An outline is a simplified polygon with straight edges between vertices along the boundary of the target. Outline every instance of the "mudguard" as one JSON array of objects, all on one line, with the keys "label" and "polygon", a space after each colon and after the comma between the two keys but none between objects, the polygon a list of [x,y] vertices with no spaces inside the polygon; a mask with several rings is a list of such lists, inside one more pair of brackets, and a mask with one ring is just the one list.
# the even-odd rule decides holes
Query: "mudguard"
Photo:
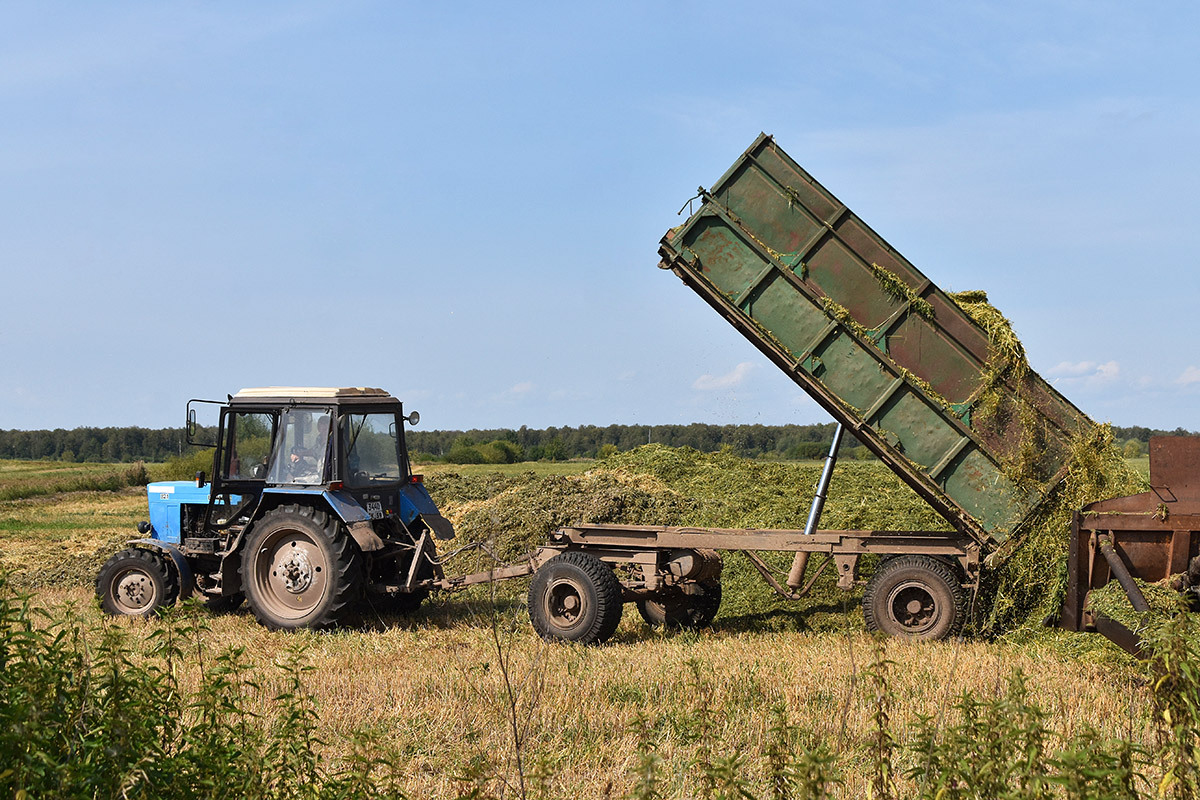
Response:
[{"label": "mudguard", "polygon": [[384,542],[374,531],[369,514],[355,498],[347,492],[340,490],[306,489],[279,489],[269,488],[264,491],[264,495],[305,495],[322,498],[335,515],[345,523],[351,536],[363,552],[372,552],[384,548]]},{"label": "mudguard", "polygon": [[191,596],[194,586],[194,578],[185,556],[178,548],[171,544],[158,539],[145,538],[128,541],[129,545],[138,545],[161,552],[168,556],[176,568],[179,579],[179,600],[181,601]]},{"label": "mudguard", "polygon": [[434,502],[422,484],[416,483],[409,483],[402,487],[400,493],[400,509],[401,517],[406,525],[410,523],[419,515],[438,539],[449,539],[454,537],[454,530],[452,524],[440,514]]}]

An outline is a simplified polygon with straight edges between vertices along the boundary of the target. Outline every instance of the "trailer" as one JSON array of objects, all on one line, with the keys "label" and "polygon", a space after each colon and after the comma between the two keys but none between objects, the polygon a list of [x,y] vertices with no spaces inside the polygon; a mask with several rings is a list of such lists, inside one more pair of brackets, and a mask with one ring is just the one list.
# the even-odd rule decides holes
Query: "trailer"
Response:
[{"label": "trailer", "polygon": [[[857,587],[860,558],[870,553],[883,559],[864,589],[863,608],[867,627],[902,637],[937,639],[955,634],[963,626],[969,594],[978,588],[982,557],[1009,541],[1030,522],[1066,474],[1072,442],[1092,434],[1096,425],[1056,390],[992,341],[984,327],[789,157],[770,136],[760,135],[711,189],[698,189],[699,208],[661,239],[659,266],[676,275],[840,423],[803,530],[727,530],[596,525],[562,528],[524,565],[507,568],[499,577],[534,574],[528,607],[535,626],[545,636],[601,642],[615,627],[621,600],[637,602],[645,619],[653,624],[700,625],[711,621],[719,601],[720,552],[743,552],[776,593],[791,600],[805,595],[818,577],[831,568],[841,589]],[[953,531],[819,530],[818,525],[843,432],[849,430],[949,523]],[[786,581],[780,583],[757,553],[767,551],[796,553]],[[546,578],[546,568],[565,558],[589,566]],[[498,577],[494,572],[443,582],[445,589]],[[620,578],[613,582],[594,562],[613,567]]]}]

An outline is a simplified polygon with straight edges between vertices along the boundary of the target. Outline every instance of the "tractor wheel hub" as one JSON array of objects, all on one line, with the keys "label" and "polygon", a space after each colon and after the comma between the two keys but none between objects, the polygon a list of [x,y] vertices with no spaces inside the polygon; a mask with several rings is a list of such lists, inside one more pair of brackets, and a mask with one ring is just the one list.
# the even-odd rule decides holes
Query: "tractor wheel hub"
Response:
[{"label": "tractor wheel hub", "polygon": [[139,573],[129,573],[118,582],[117,592],[120,597],[124,598],[127,604],[133,607],[140,607],[145,606],[153,592],[147,575]]},{"label": "tractor wheel hub", "polygon": [[311,586],[313,581],[313,568],[306,552],[300,549],[295,549],[288,553],[284,559],[278,564],[276,574],[281,578],[285,588],[293,594],[301,594]]}]

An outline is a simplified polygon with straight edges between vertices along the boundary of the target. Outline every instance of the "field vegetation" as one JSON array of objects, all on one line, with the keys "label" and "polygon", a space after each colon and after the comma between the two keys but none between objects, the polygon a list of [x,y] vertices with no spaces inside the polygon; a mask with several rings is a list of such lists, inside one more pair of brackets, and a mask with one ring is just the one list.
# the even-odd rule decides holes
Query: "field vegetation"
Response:
[{"label": "field vegetation", "polygon": [[[725,559],[725,602],[712,630],[668,635],[646,627],[630,606],[612,643],[594,648],[545,644],[533,634],[523,610],[523,581],[435,598],[407,618],[364,606],[359,624],[333,633],[282,635],[261,629],[246,611],[215,616],[192,604],[154,620],[109,619],[98,612],[89,585],[98,566],[147,515],[142,488],[78,489],[68,488],[0,501],[0,660],[0,794],[32,797],[595,797],[796,798],[1195,797],[1200,725],[1200,661],[1189,616],[1170,617],[1151,634],[1161,640],[1155,664],[1139,664],[1094,635],[1053,633],[1028,624],[940,644],[876,641],[864,632],[858,597],[826,584],[798,604],[775,600],[737,554]],[[502,557],[514,556],[556,525],[593,521],[780,527],[801,527],[820,464],[758,462],[656,446],[593,461],[486,468],[422,465],[430,491],[458,529],[460,543],[487,542]],[[823,523],[827,527],[938,527],[945,524],[877,462],[840,463]],[[16,469],[0,475],[0,491],[25,480]],[[479,551],[466,552],[463,568],[486,566]],[[1058,576],[1049,570],[1040,578],[1051,588]]]}]

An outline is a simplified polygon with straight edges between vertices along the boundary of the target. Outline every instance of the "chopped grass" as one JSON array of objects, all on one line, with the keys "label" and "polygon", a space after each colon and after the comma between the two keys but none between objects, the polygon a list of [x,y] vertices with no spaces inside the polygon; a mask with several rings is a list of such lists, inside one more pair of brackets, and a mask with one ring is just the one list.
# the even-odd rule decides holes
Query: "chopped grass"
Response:
[{"label": "chopped grass", "polygon": [[873,262],[870,267],[876,279],[886,294],[893,299],[899,302],[908,302],[913,313],[927,320],[933,320],[935,316],[935,310],[929,302],[918,295],[910,286],[889,270]]}]

